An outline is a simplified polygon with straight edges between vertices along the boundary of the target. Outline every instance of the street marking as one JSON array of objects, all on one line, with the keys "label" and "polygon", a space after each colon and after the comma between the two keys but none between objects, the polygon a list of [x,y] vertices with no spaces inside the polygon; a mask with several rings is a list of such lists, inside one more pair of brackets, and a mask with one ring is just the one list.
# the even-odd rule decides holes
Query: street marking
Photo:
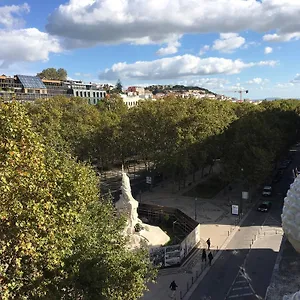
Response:
[{"label": "street marking", "polygon": [[251,289],[250,288],[249,286],[245,286],[243,287],[239,287],[231,289],[234,291],[235,290]]},{"label": "street marking", "polygon": [[251,296],[255,294],[253,293],[246,293],[244,294],[232,295],[227,298],[233,298],[242,297]]},{"label": "street marking", "polygon": [[247,280],[239,280],[234,283],[247,283]]}]

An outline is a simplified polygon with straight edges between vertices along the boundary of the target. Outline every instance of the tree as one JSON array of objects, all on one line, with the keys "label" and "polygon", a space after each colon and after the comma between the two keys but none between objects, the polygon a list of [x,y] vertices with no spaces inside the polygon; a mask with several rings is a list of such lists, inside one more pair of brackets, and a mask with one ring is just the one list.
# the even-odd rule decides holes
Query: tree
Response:
[{"label": "tree", "polygon": [[122,84],[120,80],[119,78],[116,84],[115,89],[118,93],[122,93],[122,88],[123,90]]},{"label": "tree", "polygon": [[36,75],[42,79],[55,80],[62,80],[62,81],[67,79],[67,72],[65,69],[61,68],[57,69],[53,68],[46,68],[48,69],[44,69],[41,73],[39,73]]},{"label": "tree", "polygon": [[0,293],[3,300],[18,299],[101,299],[106,300],[137,299],[141,296],[147,282],[152,279],[154,274],[147,254],[144,250],[133,252],[126,249],[126,240],[121,233],[124,226],[124,220],[117,217],[111,203],[103,199],[99,201],[98,180],[91,168],[72,159],[68,153],[62,151],[58,153],[52,148],[44,145],[41,139],[33,129],[25,107],[18,103],[0,103],[0,269]]}]

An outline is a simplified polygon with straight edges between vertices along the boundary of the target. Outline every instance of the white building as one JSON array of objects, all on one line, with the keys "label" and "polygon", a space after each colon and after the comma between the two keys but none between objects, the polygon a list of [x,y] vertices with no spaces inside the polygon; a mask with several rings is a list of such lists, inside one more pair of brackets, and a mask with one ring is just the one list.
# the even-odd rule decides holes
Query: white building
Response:
[{"label": "white building", "polygon": [[106,91],[101,90],[87,89],[83,89],[73,88],[73,94],[76,98],[77,97],[87,98],[90,104],[96,105],[102,99],[106,97]]},{"label": "white building", "polygon": [[130,96],[123,94],[119,95],[121,96],[124,102],[127,106],[129,108],[131,108],[137,105],[142,101],[149,100],[156,100],[151,98],[146,98],[144,94],[144,97],[136,96]]}]

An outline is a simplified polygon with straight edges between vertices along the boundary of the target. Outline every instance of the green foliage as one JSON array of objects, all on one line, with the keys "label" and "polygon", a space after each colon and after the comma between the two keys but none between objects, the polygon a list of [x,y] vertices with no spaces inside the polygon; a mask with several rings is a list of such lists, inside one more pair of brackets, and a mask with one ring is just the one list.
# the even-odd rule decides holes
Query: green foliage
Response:
[{"label": "green foliage", "polygon": [[28,110],[34,126],[44,139],[46,143],[56,147],[56,149],[67,149],[75,156],[82,160],[88,159],[94,147],[94,144],[92,139],[100,122],[100,112],[94,105],[89,105],[85,99],[79,98],[69,98],[61,96],[58,96],[47,100],[38,100],[32,104],[28,104]]},{"label": "green foliage", "polygon": [[[143,250],[134,252],[126,250],[126,242],[121,233],[124,226],[124,220],[116,216],[112,205],[103,199],[99,202],[98,181],[93,171],[83,164],[77,163],[65,151],[58,152],[48,145],[44,146],[43,141],[33,129],[24,106],[17,103],[0,103],[0,256],[0,292],[2,300],[17,299],[101,299],[106,300],[137,299],[141,296],[147,282],[153,278],[154,272],[150,265],[147,253]],[[50,130],[56,131],[55,127]]]},{"label": "green foliage", "polygon": [[65,69],[61,68],[57,69],[53,68],[49,68],[45,69],[41,72],[37,74],[37,76],[43,79],[54,80],[66,80],[67,78],[67,72]]},{"label": "green foliage", "polygon": [[122,84],[119,78],[118,80],[115,87],[116,92],[121,93],[122,93],[122,87],[123,89]]}]

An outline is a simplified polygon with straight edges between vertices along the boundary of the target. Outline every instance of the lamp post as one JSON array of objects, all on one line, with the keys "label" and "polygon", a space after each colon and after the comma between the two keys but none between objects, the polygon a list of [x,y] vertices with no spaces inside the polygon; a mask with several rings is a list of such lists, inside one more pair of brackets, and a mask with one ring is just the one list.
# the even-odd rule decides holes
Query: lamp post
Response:
[{"label": "lamp post", "polygon": [[197,198],[195,198],[194,205],[195,219],[196,222],[197,220]]},{"label": "lamp post", "polygon": [[242,178],[242,194],[240,200],[240,204],[239,213],[241,213],[242,215],[243,209],[243,198],[244,182],[244,170],[245,169],[241,168]]}]

